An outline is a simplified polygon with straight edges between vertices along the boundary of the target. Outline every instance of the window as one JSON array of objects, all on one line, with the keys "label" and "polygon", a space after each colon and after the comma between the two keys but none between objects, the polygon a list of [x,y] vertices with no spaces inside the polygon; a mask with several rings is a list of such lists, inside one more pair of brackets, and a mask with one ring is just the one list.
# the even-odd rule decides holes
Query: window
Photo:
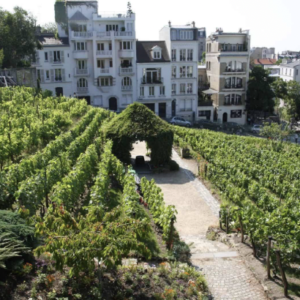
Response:
[{"label": "window", "polygon": [[85,51],[86,49],[86,43],[84,42],[79,42],[75,43],[75,50],[78,51]]},{"label": "window", "polygon": [[86,79],[82,78],[80,78],[77,83],[77,87],[83,88],[87,88],[88,87],[88,83]]},{"label": "window", "polygon": [[181,83],[180,86],[180,94],[185,94],[186,90],[186,84],[185,83]]},{"label": "window", "polygon": [[98,68],[105,68],[105,60],[98,60],[97,63]]},{"label": "window", "polygon": [[171,38],[172,40],[176,40],[176,30],[172,30],[171,33]]},{"label": "window", "polygon": [[132,43],[129,41],[122,41],[124,42],[120,42],[120,49],[123,50],[131,50],[132,48]]},{"label": "window", "polygon": [[242,116],[242,110],[231,110],[231,118],[241,118]]},{"label": "window", "polygon": [[48,70],[46,70],[46,80],[50,80],[50,71]]},{"label": "window", "polygon": [[124,77],[122,81],[122,86],[132,86],[132,82],[130,77]]},{"label": "window", "polygon": [[112,48],[112,43],[109,43],[109,49],[111,52]]},{"label": "window", "polygon": [[62,70],[60,69],[55,69],[55,81],[62,81]]},{"label": "window", "polygon": [[159,51],[155,51],[153,52],[154,56],[154,59],[161,59],[161,52]]},{"label": "window", "polygon": [[118,25],[106,25],[106,31],[118,31]]},{"label": "window", "polygon": [[235,103],[235,94],[232,94],[231,97],[231,104],[234,105]]},{"label": "window", "polygon": [[149,87],[149,96],[154,96],[155,95],[154,88],[155,87]]},{"label": "window", "polygon": [[112,84],[112,79],[107,77],[100,77],[102,78],[98,78],[98,86],[111,86]]},{"label": "window", "polygon": [[86,69],[86,62],[83,60],[78,60],[78,69],[82,69],[80,70],[85,69]]},{"label": "window", "polygon": [[54,62],[60,62],[61,60],[61,56],[60,51],[54,51]]},{"label": "window", "polygon": [[124,105],[128,104],[131,104],[132,102],[132,95],[128,95],[124,94],[123,96],[122,94],[122,104],[126,104]]},{"label": "window", "polygon": [[187,99],[186,101],[185,99],[185,111],[192,111],[192,100],[191,99]]},{"label": "window", "polygon": [[181,30],[180,33],[180,39],[183,40],[193,40],[193,31],[191,30]]},{"label": "window", "polygon": [[110,58],[109,63],[110,68],[114,67],[113,66],[113,60],[111,59]]},{"label": "window", "polygon": [[240,95],[236,95],[236,99],[235,104],[237,105],[241,105],[242,103],[242,96]]},{"label": "window", "polygon": [[176,49],[172,49],[172,61],[176,61]]},{"label": "window", "polygon": [[193,61],[193,49],[188,49],[187,52],[187,60],[189,61]]},{"label": "window", "polygon": [[200,51],[203,51],[204,50],[203,43],[202,41],[200,44]]},{"label": "window", "polygon": [[172,84],[172,95],[175,95],[176,93],[176,84]]},{"label": "window", "polygon": [[97,50],[100,51],[104,51],[104,43],[98,43],[97,46]]},{"label": "window", "polygon": [[181,49],[180,52],[180,61],[185,61],[186,59],[186,50],[185,49]]},{"label": "window", "polygon": [[188,66],[187,69],[187,77],[192,78],[193,76],[193,67],[192,66]]},{"label": "window", "polygon": [[87,32],[87,25],[78,25],[78,31],[81,32]]},{"label": "window", "polygon": [[187,92],[188,94],[192,94],[193,92],[193,83],[188,83],[187,86]]},{"label": "window", "polygon": [[176,78],[176,66],[172,66],[172,78]]},{"label": "window", "polygon": [[48,52],[46,52],[44,53],[45,59],[46,63],[48,60]]},{"label": "window", "polygon": [[226,95],[225,98],[225,105],[229,105],[230,103],[230,95]]},{"label": "window", "polygon": [[140,96],[144,96],[144,87],[140,87]]},{"label": "window", "polygon": [[165,95],[165,88],[166,87],[162,86],[160,88],[160,95],[163,96]]},{"label": "window", "polygon": [[185,78],[186,76],[186,66],[181,66],[180,69],[180,78]]}]

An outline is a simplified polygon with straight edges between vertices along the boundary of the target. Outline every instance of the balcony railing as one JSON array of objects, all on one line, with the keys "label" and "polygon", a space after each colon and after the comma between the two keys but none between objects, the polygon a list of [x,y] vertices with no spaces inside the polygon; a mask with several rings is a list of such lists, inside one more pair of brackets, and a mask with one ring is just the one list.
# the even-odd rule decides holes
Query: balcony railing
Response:
[{"label": "balcony railing", "polygon": [[107,68],[100,68],[100,73],[104,74],[109,73],[109,69]]},{"label": "balcony railing", "polygon": [[62,60],[60,59],[55,59],[57,60],[52,60],[52,62],[50,63],[55,64],[61,64],[62,62]]},{"label": "balcony railing", "polygon": [[133,36],[133,32],[131,31],[115,31],[114,34],[114,36],[119,37],[128,37]]},{"label": "balcony railing", "polygon": [[112,50],[99,50],[101,51],[97,51],[96,54],[98,56],[111,56],[112,54]]},{"label": "balcony railing", "polygon": [[89,70],[86,68],[83,69],[75,68],[75,76],[89,75]]},{"label": "balcony railing", "polygon": [[241,100],[239,101],[235,101],[229,102],[231,101],[226,101],[224,102],[224,106],[238,105],[242,105],[242,101]]},{"label": "balcony railing", "polygon": [[96,36],[99,38],[102,38],[111,37],[111,32],[109,31],[105,32],[96,32]]},{"label": "balcony railing", "polygon": [[88,93],[88,87],[77,87],[77,94],[84,94]]},{"label": "balcony railing", "polygon": [[244,44],[220,44],[219,49],[219,51],[224,52],[246,52],[248,51],[246,45]]},{"label": "balcony railing", "polygon": [[229,67],[226,67],[225,70],[225,72],[233,72],[237,73],[238,72],[246,72],[242,69],[233,69]]},{"label": "balcony railing", "polygon": [[132,91],[132,86],[122,86],[122,91]]},{"label": "balcony railing", "polygon": [[120,67],[120,74],[124,75],[129,74],[133,74],[133,68],[131,67],[124,68]]},{"label": "balcony railing", "polygon": [[73,31],[73,37],[76,38],[89,38],[93,36],[93,32],[91,31],[82,31],[84,32],[78,31]]},{"label": "balcony railing", "polygon": [[157,79],[152,78],[142,77],[141,80],[141,84],[163,84],[163,81],[164,83],[163,77],[155,78]]},{"label": "balcony railing", "polygon": [[225,87],[223,88],[228,89],[239,89],[243,88],[243,85],[241,84],[237,84],[239,85],[225,85]]}]

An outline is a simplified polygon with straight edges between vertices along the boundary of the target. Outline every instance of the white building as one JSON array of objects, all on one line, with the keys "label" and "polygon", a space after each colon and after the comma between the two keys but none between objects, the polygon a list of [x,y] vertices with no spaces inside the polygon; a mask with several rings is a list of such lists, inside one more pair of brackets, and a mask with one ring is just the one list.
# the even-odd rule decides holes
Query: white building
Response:
[{"label": "white building", "polygon": [[162,118],[171,118],[172,114],[172,110],[171,79],[171,62],[165,41],[137,41],[137,71],[138,93],[138,101],[144,104]]},{"label": "white building", "polygon": [[[249,79],[250,51],[250,36],[248,31],[240,31],[236,33],[227,33],[221,29],[207,37],[206,52],[206,60],[208,81],[210,85],[209,89],[202,92],[211,97],[213,102],[214,110],[214,121],[218,121],[223,123],[230,122],[234,122],[240,124],[245,124],[246,120],[245,101],[246,101],[247,83]],[[206,110],[202,106],[201,110]]]},{"label": "white building", "polygon": [[276,59],[276,57],[275,48],[273,47],[269,48],[265,47],[255,47],[251,48],[251,58],[254,59]]},{"label": "white building", "polygon": [[299,84],[300,82],[300,60],[298,60],[293,62],[287,63],[287,61],[285,61],[279,66],[280,68],[280,78],[287,82],[293,80],[298,82]]},{"label": "white building", "polygon": [[85,98],[92,105],[99,106],[116,111],[124,109],[127,105],[132,103],[136,98],[137,84],[135,75],[136,69],[135,17],[134,13],[106,14],[98,14],[98,1],[71,1],[67,0],[59,9],[59,14],[65,14],[65,22],[57,23],[60,40],[41,35],[40,39],[44,48],[38,52],[37,70],[41,80],[41,88],[50,90],[56,95],[62,94],[67,96],[76,94],[80,98]]},{"label": "white building", "polygon": [[160,32],[160,40],[165,41],[171,60],[171,76],[172,110],[172,116],[176,115],[181,116],[189,120],[194,120],[198,117],[196,115],[198,103],[198,30],[193,21],[192,25],[182,26],[172,26],[170,21],[169,25],[162,28]]}]

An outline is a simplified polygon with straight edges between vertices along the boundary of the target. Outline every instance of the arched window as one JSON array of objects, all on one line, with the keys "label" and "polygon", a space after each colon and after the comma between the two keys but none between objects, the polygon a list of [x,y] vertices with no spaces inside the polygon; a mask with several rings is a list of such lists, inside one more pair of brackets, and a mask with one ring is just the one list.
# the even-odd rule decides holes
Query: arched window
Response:
[{"label": "arched window", "polygon": [[130,77],[124,77],[122,81],[122,86],[132,86],[132,81]]},{"label": "arched window", "polygon": [[84,88],[88,87],[88,83],[86,79],[84,78],[80,78],[77,83],[77,87],[83,87],[81,88],[86,87]]}]

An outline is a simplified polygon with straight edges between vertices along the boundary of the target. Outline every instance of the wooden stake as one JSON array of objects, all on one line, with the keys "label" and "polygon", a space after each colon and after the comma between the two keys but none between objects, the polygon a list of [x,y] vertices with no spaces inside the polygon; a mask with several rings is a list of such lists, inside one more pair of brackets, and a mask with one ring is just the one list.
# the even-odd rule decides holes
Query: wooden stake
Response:
[{"label": "wooden stake", "polygon": [[242,220],[241,215],[239,215],[239,219],[241,230],[241,242],[244,243],[244,235],[243,224]]},{"label": "wooden stake", "polygon": [[268,237],[267,253],[267,271],[268,279],[271,279],[270,266],[270,257],[271,245],[272,237]]},{"label": "wooden stake", "polygon": [[282,266],[281,261],[280,251],[278,250],[274,251],[276,252],[277,263],[280,270],[283,283],[284,287],[284,296],[287,297],[288,297],[288,283],[286,278],[285,273]]},{"label": "wooden stake", "polygon": [[229,223],[228,225],[229,221],[228,223],[229,219],[228,221],[229,217],[228,219],[228,214],[226,211],[226,234],[230,233],[229,232]]}]

